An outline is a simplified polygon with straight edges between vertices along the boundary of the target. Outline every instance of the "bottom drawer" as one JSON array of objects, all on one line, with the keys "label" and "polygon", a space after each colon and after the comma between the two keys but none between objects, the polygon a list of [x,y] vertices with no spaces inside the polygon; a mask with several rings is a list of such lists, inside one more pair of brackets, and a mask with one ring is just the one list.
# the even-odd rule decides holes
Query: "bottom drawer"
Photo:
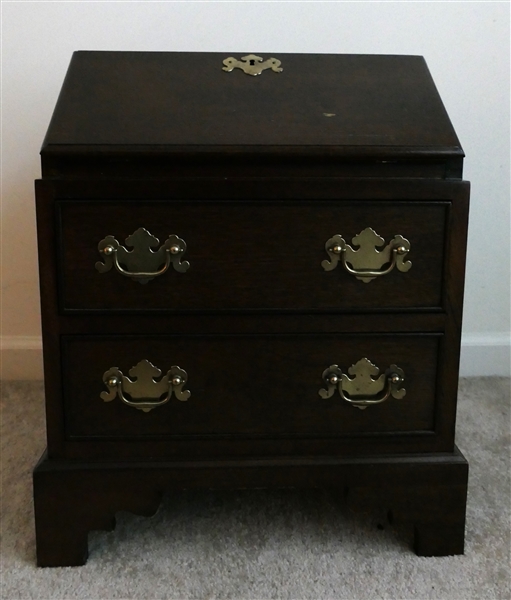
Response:
[{"label": "bottom drawer", "polygon": [[434,430],[437,365],[441,334],[342,335],[338,334],[263,334],[255,335],[73,336],[62,337],[65,426],[67,440],[103,439],[120,440],[164,439],[169,440],[212,438],[337,438],[356,435],[430,432]]}]

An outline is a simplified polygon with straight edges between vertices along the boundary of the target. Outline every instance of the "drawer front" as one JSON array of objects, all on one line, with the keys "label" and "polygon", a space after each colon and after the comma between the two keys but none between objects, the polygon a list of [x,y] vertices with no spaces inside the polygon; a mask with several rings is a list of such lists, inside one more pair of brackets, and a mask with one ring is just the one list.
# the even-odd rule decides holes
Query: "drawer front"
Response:
[{"label": "drawer front", "polygon": [[[294,334],[249,335],[103,336],[63,336],[64,407],[67,439],[151,440],[156,438],[172,440],[195,439],[318,437],[340,438],[359,434],[377,436],[381,434],[383,444],[391,433],[422,433],[434,431],[437,364],[441,334],[356,335]],[[351,382],[329,386],[325,379],[338,372],[332,365],[337,365]],[[388,378],[392,372],[400,374],[401,382],[392,387]],[[387,374],[378,380],[378,369]],[[363,408],[352,401],[370,404]],[[360,359],[369,359],[376,367]],[[348,371],[356,363],[355,371]]]},{"label": "drawer front", "polygon": [[219,202],[186,201],[100,202],[76,201],[58,201],[59,235],[60,306],[65,311],[176,311],[261,310],[318,311],[441,308],[446,220],[450,204],[446,202],[327,201]]}]

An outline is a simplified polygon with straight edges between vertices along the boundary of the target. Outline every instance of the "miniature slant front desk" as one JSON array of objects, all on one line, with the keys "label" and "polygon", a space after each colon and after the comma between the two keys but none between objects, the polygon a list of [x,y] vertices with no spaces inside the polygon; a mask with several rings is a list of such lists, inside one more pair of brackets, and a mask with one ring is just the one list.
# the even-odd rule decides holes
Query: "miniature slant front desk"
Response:
[{"label": "miniature slant front desk", "polygon": [[44,566],[78,565],[86,562],[88,531],[113,528],[116,511],[153,514],[164,492],[192,488],[325,487],[356,503],[374,496],[391,513],[414,524],[416,553],[424,556],[463,553],[468,465],[454,441],[469,190],[462,178],[463,152],[422,56],[78,52],[74,54],[42,149],[42,178],[36,182],[48,446],[33,474],[38,564]]}]

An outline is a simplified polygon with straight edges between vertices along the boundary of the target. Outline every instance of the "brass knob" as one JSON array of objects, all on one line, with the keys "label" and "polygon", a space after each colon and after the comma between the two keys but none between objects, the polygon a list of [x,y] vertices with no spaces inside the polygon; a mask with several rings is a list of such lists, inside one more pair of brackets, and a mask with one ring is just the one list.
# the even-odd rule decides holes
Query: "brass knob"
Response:
[{"label": "brass knob", "polygon": [[113,246],[109,245],[103,249],[103,253],[108,256],[112,254],[114,251],[115,250]]},{"label": "brass knob", "polygon": [[183,379],[179,376],[174,376],[171,381],[174,386],[177,386],[183,383]]},{"label": "brass knob", "polygon": [[334,374],[330,376],[328,380],[329,382],[330,383],[334,385],[339,383],[340,379],[337,375]]},{"label": "brass knob", "polygon": [[171,254],[178,254],[181,250],[179,246],[175,245],[172,245],[170,249]]},{"label": "brass knob", "polygon": [[116,387],[120,382],[118,378],[116,377],[112,377],[108,379],[107,384],[110,387]]},{"label": "brass knob", "polygon": [[333,247],[332,246],[331,251],[335,254],[341,254],[342,250],[342,246],[338,245],[337,245]]}]

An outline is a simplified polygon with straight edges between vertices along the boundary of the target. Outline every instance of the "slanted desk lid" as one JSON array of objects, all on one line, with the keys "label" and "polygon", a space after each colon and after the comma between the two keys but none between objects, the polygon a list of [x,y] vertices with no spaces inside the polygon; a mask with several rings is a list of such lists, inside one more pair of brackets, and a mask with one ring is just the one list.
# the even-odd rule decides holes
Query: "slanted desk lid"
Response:
[{"label": "slanted desk lid", "polygon": [[154,152],[220,151],[235,147],[268,151],[284,147],[309,147],[320,153],[358,156],[376,148],[380,156],[403,151],[414,156],[441,154],[462,157],[460,145],[423,58],[418,56],[286,54],[278,53],[258,53],[263,60],[274,58],[281,61],[281,73],[269,68],[257,76],[250,76],[237,67],[229,72],[223,69],[225,58],[241,59],[246,53],[94,52],[74,53],[44,144],[42,152],[83,150],[128,152],[145,147]]}]

